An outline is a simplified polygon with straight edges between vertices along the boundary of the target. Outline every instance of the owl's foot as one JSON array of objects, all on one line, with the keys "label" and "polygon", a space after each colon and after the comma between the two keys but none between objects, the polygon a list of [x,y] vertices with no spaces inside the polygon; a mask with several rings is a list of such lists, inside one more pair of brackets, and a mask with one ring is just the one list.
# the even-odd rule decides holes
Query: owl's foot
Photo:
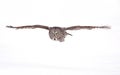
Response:
[{"label": "owl's foot", "polygon": [[72,36],[72,34],[66,32],[68,36],[69,35]]}]

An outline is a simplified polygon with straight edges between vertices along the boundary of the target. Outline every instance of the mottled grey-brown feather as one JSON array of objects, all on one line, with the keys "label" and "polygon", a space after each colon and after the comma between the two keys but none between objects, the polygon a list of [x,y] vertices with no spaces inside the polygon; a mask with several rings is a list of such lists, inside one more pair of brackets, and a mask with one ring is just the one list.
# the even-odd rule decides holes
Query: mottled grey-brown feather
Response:
[{"label": "mottled grey-brown feather", "polygon": [[48,26],[40,25],[28,25],[24,26],[16,26],[18,27],[12,26],[5,26],[9,28],[21,29],[30,28],[30,29],[39,28],[45,29],[49,30],[49,27]]},{"label": "mottled grey-brown feather", "polygon": [[65,31],[65,28],[57,27],[50,27],[49,31],[49,35],[52,40],[54,40],[58,41],[63,42],[65,37],[67,37],[65,36],[69,34]]},{"label": "mottled grey-brown feather", "polygon": [[85,29],[89,29],[89,30],[97,28],[99,28],[103,29],[101,28],[106,29],[110,29],[110,27],[108,26],[78,26],[80,25],[76,26],[67,27],[65,30],[76,30]]}]

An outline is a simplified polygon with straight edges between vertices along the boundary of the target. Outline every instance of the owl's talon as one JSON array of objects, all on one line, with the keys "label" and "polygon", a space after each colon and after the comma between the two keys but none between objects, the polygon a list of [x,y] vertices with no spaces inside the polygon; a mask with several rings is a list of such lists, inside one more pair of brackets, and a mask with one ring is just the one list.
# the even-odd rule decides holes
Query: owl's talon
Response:
[{"label": "owl's talon", "polygon": [[66,34],[72,36],[72,34],[68,33]]}]

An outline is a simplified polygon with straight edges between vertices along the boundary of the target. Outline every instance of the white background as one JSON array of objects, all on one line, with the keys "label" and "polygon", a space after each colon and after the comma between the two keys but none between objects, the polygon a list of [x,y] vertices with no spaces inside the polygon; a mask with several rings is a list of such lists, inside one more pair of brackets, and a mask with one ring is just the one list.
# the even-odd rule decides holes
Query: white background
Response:
[{"label": "white background", "polygon": [[[0,0],[0,75],[120,75],[120,1],[118,0]],[[112,29],[108,30],[101,29],[73,31],[67,31],[73,35],[74,36],[67,36],[64,42],[53,41],[49,39],[48,32],[47,30],[39,29],[23,29],[21,30],[9,29],[4,26],[9,25],[17,26],[26,25],[33,25],[35,24],[39,24],[51,26],[57,26],[66,27],[76,25],[108,25],[112,27]]]}]

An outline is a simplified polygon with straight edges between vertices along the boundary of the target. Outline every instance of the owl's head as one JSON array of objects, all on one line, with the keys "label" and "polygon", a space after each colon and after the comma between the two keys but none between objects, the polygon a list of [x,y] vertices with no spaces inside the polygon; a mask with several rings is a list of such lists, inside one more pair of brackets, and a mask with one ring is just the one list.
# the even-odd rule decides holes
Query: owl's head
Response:
[{"label": "owl's head", "polygon": [[60,27],[50,27],[49,31],[49,35],[52,40],[63,42],[66,35],[67,35],[65,29]]}]

